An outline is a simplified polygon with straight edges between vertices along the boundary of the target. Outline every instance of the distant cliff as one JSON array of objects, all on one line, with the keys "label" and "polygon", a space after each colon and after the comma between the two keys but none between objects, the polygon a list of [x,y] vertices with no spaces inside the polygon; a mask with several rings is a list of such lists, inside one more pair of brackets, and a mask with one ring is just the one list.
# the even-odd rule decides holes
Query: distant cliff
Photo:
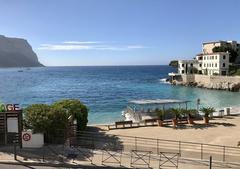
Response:
[{"label": "distant cliff", "polygon": [[17,38],[10,38],[0,35],[0,67],[38,67],[43,66],[38,60],[38,58],[36,54],[32,49],[32,48],[28,42],[26,41],[28,40]]}]

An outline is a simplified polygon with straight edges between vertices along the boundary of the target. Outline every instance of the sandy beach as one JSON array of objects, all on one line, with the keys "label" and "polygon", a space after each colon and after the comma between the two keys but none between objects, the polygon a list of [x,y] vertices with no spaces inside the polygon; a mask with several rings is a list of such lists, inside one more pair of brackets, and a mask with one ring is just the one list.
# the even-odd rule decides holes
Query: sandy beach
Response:
[{"label": "sandy beach", "polygon": [[234,107],[231,111],[234,115],[230,116],[225,116],[222,118],[213,118],[208,125],[204,124],[203,121],[195,121],[195,124],[192,126],[188,124],[182,125],[175,129],[170,125],[164,127],[152,126],[143,127],[127,129],[119,129],[111,130],[107,131],[105,126],[97,126],[102,129],[106,129],[106,134],[122,135],[127,136],[133,136],[164,139],[183,141],[195,142],[199,143],[212,144],[230,146],[238,146],[238,142],[240,141],[240,133],[239,135],[240,127],[240,115],[238,115],[240,109],[238,107]]},{"label": "sandy beach", "polygon": [[[225,116],[222,118],[214,118],[210,120],[210,124],[204,124],[203,120],[197,121],[192,126],[188,124],[179,125],[175,130],[171,125],[161,127],[157,126],[151,126],[134,128],[122,129],[106,130],[107,128],[102,125],[97,127],[104,130],[105,134],[120,136],[119,137],[122,141],[122,136],[129,136],[149,138],[154,138],[152,143],[155,144],[154,139],[159,138],[157,139],[173,140],[175,141],[190,142],[207,144],[216,145],[221,145],[216,147],[211,147],[204,146],[204,150],[203,161],[201,161],[200,156],[200,149],[199,144],[193,145],[189,145],[189,147],[182,149],[181,153],[183,158],[180,158],[179,165],[179,169],[205,169],[209,168],[209,155],[213,156],[214,162],[219,161],[221,161],[223,157],[222,152],[223,154],[222,147],[227,146],[237,147],[240,140],[240,115],[238,114],[240,109],[237,107],[231,108],[232,116]],[[231,150],[226,148],[226,160],[234,163],[238,161],[239,156],[231,156]],[[239,168],[239,165],[231,166],[226,163],[222,163],[220,162],[219,165],[215,163],[213,164],[214,168]],[[158,168],[157,166],[158,162],[151,161],[151,166]],[[150,150],[155,150],[147,146],[151,143],[146,141],[146,148]],[[186,159],[191,158],[195,160],[184,161],[185,157]],[[128,165],[128,162],[123,163]]]}]

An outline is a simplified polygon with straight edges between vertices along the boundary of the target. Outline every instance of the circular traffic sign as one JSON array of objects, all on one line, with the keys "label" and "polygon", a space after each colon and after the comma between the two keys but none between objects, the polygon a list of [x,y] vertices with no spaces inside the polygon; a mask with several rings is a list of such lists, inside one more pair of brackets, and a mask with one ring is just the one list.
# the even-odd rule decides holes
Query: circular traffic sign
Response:
[{"label": "circular traffic sign", "polygon": [[31,135],[28,133],[24,133],[26,134],[22,134],[24,135],[22,136],[24,141],[29,141],[31,139]]}]

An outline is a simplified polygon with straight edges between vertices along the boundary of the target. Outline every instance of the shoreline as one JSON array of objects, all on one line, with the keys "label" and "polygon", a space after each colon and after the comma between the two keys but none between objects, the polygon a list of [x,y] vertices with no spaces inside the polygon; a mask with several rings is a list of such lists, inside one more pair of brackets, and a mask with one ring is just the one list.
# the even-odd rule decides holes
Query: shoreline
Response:
[{"label": "shoreline", "polygon": [[221,90],[235,92],[240,92],[240,76],[219,76],[209,75],[191,74],[179,74],[181,75],[173,76],[170,79],[170,83],[173,85],[179,85],[191,87],[203,88],[217,90]]},{"label": "shoreline", "polygon": [[197,121],[196,120],[194,125],[185,124],[178,127],[174,129],[171,125],[161,127],[157,126],[150,126],[131,128],[108,130],[105,124],[98,125],[93,125],[89,126],[107,134],[112,135],[118,135],[138,137],[142,137],[146,138],[157,139],[176,140],[186,142],[193,142],[200,143],[217,145],[226,146],[226,145],[236,147],[238,146],[240,139],[239,130],[240,132],[240,105],[231,108],[231,116],[223,116],[221,119],[220,117],[211,119],[209,124],[203,124],[203,120]]},{"label": "shoreline", "polygon": [[[237,115],[235,114],[239,115],[238,114],[240,115],[240,103],[239,105],[229,106],[227,107],[229,107],[232,109],[230,110],[232,115]],[[90,127],[96,127],[101,126],[114,125],[116,121],[120,121],[118,120],[117,120],[113,122],[99,123],[94,124],[94,123],[87,125]],[[224,109],[224,108],[228,106],[225,106],[225,107],[218,108],[218,107],[214,109],[219,110]],[[234,112],[231,111],[234,110]]]}]

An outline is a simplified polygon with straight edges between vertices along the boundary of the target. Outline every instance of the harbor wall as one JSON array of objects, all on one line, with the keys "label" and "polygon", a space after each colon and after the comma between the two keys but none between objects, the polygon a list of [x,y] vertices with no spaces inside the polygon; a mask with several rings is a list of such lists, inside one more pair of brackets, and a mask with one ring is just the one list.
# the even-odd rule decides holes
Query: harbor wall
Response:
[{"label": "harbor wall", "polygon": [[177,84],[189,86],[193,86],[205,88],[221,90],[238,91],[240,90],[240,76],[212,76],[208,75],[190,74],[182,74],[180,78],[176,79],[177,80],[173,82],[173,84]]}]

